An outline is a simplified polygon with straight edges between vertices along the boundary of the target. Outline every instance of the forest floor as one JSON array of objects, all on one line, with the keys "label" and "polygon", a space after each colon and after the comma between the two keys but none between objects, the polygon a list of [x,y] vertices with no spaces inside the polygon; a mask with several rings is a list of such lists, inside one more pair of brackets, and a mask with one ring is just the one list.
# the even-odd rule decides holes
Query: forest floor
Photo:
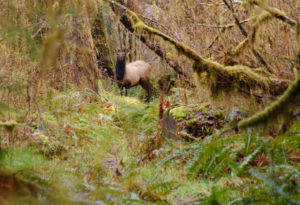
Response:
[{"label": "forest floor", "polygon": [[[300,198],[300,136],[300,123],[296,124],[287,134],[273,138],[254,133],[220,136],[216,134],[190,142],[163,138],[158,122],[158,98],[148,104],[141,102],[138,95],[131,94],[139,88],[134,88],[129,97],[117,96],[117,91],[96,93],[89,91],[77,91],[73,89],[63,92],[49,90],[40,97],[39,112],[31,114],[16,110],[9,111],[12,119],[18,119],[16,123],[2,126],[0,157],[0,204],[299,204]],[[171,102],[176,100],[176,91],[173,97],[169,97]]]}]

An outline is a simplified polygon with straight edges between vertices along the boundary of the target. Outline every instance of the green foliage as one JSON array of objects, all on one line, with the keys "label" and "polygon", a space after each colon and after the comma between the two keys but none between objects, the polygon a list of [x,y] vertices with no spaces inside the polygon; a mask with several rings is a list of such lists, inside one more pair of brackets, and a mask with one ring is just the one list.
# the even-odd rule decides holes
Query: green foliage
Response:
[{"label": "green foliage", "polygon": [[190,180],[194,179],[200,175],[200,177],[210,178],[213,179],[221,176],[226,173],[230,174],[230,169],[234,168],[236,165],[234,161],[235,159],[235,153],[231,151],[235,148],[233,146],[230,142],[234,140],[234,136],[233,138],[218,139],[218,136],[212,136],[207,138],[203,140],[203,141],[197,150],[195,157],[192,161],[187,175]]},{"label": "green foliage", "polygon": [[[267,176],[261,173],[254,170],[255,169],[251,169],[250,168],[249,173],[256,178],[262,181],[267,185],[270,190],[268,195],[271,195],[271,203],[274,204],[280,204],[278,203],[287,204],[299,204],[300,202],[300,201],[293,196],[294,194],[296,196],[300,194],[299,189],[300,188],[295,185],[277,182],[275,181],[274,176],[270,177]],[[267,200],[268,202],[267,196],[266,198],[261,201]],[[300,196],[296,197],[299,198],[299,197]],[[297,176],[299,175],[298,173]],[[287,192],[292,192],[290,193]]]},{"label": "green foliage", "polygon": [[43,157],[39,154],[35,153],[35,150],[27,149],[12,149],[12,148],[7,150],[1,149],[1,156],[2,154],[1,161],[1,167],[7,170],[14,172],[21,170],[27,170],[32,169],[32,170],[40,166],[43,160]]},{"label": "green foliage", "polygon": [[115,112],[112,116],[116,124],[120,126],[126,132],[132,132],[136,129],[140,131],[140,136],[147,134],[152,133],[157,124],[158,108],[155,101],[148,104],[147,105],[133,98],[125,97],[126,98],[121,97],[117,97],[112,100],[115,102]]},{"label": "green foliage", "polygon": [[181,107],[177,107],[173,109],[170,112],[170,116],[171,114],[173,118],[174,116],[174,119],[176,119],[180,120],[186,117],[190,112],[189,107],[185,106],[179,106]]},{"label": "green foliage", "polygon": [[[85,68],[95,67],[94,60],[93,40],[86,31],[90,31],[89,21],[93,20],[98,11],[99,0],[77,1],[64,0],[60,1],[14,1],[1,2],[0,15],[5,19],[0,22],[0,39],[1,63],[6,64],[0,70],[0,92],[1,96],[0,111],[0,204],[187,204],[297,204],[300,199],[299,180],[300,172],[298,152],[300,145],[299,131],[300,123],[293,125],[288,133],[274,138],[258,134],[255,130],[248,135],[217,134],[191,142],[163,139],[158,122],[158,92],[151,103],[145,104],[139,100],[143,95],[143,91],[139,88],[130,89],[129,98],[117,95],[116,84],[112,85],[104,79],[98,82],[98,92],[92,91],[87,83],[94,80],[99,76]],[[196,62],[193,71],[212,74],[204,76],[216,93],[219,88],[227,89],[223,76],[232,83],[247,89],[252,86],[268,91],[269,83],[277,89],[279,72],[270,74],[251,70],[246,66],[225,66],[215,62],[221,58],[199,47],[198,42],[202,46],[211,40],[212,29],[200,29],[187,23],[189,18],[175,18],[187,25],[175,28],[170,20],[168,28],[169,32],[182,30],[182,35],[177,36],[185,43],[193,42],[193,49],[146,25],[133,13],[127,12],[134,27],[141,34],[150,36],[153,41],[157,35],[171,44],[166,50],[175,50]],[[181,1],[155,2],[159,4],[167,4],[156,8],[158,12],[169,7],[180,16],[183,3],[193,14],[193,24],[197,21],[197,11],[192,8],[197,1]],[[199,102],[197,89],[174,88],[172,96],[166,96],[166,102],[179,103],[182,90],[188,97],[187,101]],[[224,42],[229,29],[218,34],[221,42],[216,51],[233,48]],[[78,85],[83,81],[82,76],[72,76],[79,73],[84,73],[88,76],[80,90],[68,78],[76,78]],[[184,107],[180,107],[172,113],[180,119],[190,112]],[[200,10],[208,21],[211,14],[215,20],[216,14],[202,5]],[[244,65],[252,64],[252,59],[247,56],[241,56]],[[277,13],[281,18],[283,14],[276,10],[270,10],[272,16]],[[166,57],[168,61],[177,56],[174,52]],[[276,63],[273,67],[282,68],[287,64]],[[257,32],[256,37],[258,47],[261,33]],[[188,68],[192,66],[182,61],[183,67]],[[194,33],[191,38],[185,36],[185,33]],[[228,42],[238,43],[233,37]],[[210,61],[200,56],[211,56]],[[107,16],[111,15],[108,9],[104,11]],[[213,113],[223,117],[223,112]],[[196,36],[200,30],[203,37]],[[104,44],[113,43],[108,39]],[[274,36],[270,36],[269,42],[273,40]],[[219,6],[210,8],[219,10]],[[191,119],[190,123],[195,123],[195,119]],[[9,194],[3,197],[5,190]],[[262,25],[262,30],[269,28]],[[266,59],[272,61],[272,57]]]},{"label": "green foliage", "polygon": [[[8,19],[2,20],[0,24],[3,30],[3,38],[6,42],[11,43],[16,43],[19,38],[24,39],[24,40],[29,48],[25,53],[23,50],[23,54],[27,54],[28,50],[32,59],[36,60],[38,56],[39,49],[41,42],[34,39],[32,37],[34,30],[30,31],[23,26],[21,25],[16,25],[15,23]],[[20,50],[22,52],[21,47]]]}]

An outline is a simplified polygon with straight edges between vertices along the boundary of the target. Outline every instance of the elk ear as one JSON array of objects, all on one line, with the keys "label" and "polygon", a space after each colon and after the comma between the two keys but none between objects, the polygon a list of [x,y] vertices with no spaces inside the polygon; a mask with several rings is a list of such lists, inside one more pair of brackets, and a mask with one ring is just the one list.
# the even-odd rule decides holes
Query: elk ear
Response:
[{"label": "elk ear", "polygon": [[113,50],[114,53],[118,53],[123,50],[119,48],[116,48]]},{"label": "elk ear", "polygon": [[125,54],[127,55],[129,51],[129,50],[126,46],[124,49]]}]

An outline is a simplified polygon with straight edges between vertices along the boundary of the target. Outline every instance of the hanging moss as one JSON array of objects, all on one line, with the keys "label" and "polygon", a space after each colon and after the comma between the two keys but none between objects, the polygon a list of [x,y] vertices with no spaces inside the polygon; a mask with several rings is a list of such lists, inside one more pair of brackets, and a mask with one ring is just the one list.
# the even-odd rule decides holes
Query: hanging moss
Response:
[{"label": "hanging moss", "polygon": [[244,50],[247,48],[252,47],[255,41],[256,33],[259,27],[260,26],[265,22],[271,19],[272,19],[273,16],[268,12],[261,12],[263,13],[254,18],[255,23],[254,24],[251,32],[247,37],[247,38],[240,43],[236,48],[232,54],[233,55],[238,55]]},{"label": "hanging moss", "polygon": [[[274,132],[282,133],[286,131],[295,119],[299,118],[300,112],[300,78],[294,81],[294,82],[280,98],[264,110],[247,119],[244,120],[239,123],[238,126],[240,129],[244,129],[248,127],[263,127],[265,131],[270,131],[270,129],[265,129],[266,127],[271,128]],[[299,65],[300,63],[300,28],[299,24],[296,25],[297,30],[296,37],[299,49],[298,55]]]},{"label": "hanging moss", "polygon": [[268,1],[264,0],[248,0],[249,3],[252,4],[256,5],[260,7],[268,12],[273,16],[278,19],[292,26],[296,26],[297,24],[298,23],[294,20],[290,18],[282,11],[276,8],[272,7],[267,7],[267,5]]},{"label": "hanging moss", "polygon": [[[248,94],[250,91],[248,90],[260,88],[265,91],[278,94],[288,87],[289,82],[284,80],[281,84],[277,79],[269,77],[263,77],[256,73],[248,67],[244,66],[224,66],[214,61],[208,60],[203,58],[199,55],[194,50],[179,42],[170,37],[154,28],[150,27],[140,20],[136,13],[126,9],[126,13],[133,27],[136,32],[142,34],[146,34],[151,37],[156,36],[160,37],[165,41],[174,46],[178,53],[184,55],[188,58],[194,61],[193,69],[199,76],[202,72],[206,72],[210,75],[211,91],[212,95],[215,90],[214,88],[218,87],[218,89],[224,89],[228,88],[228,83],[235,82],[234,87],[238,86],[243,87],[243,91],[246,87]],[[226,82],[225,86],[222,86],[224,83],[225,80]],[[222,79],[220,83],[216,81]]]},{"label": "hanging moss", "polygon": [[272,128],[275,132],[283,132],[287,130],[289,126],[293,121],[295,119],[300,115],[300,78],[298,78],[279,99],[271,104],[271,105],[261,112],[260,112],[249,118],[242,121],[237,125],[241,129],[249,127],[260,126],[264,127],[268,126]]}]

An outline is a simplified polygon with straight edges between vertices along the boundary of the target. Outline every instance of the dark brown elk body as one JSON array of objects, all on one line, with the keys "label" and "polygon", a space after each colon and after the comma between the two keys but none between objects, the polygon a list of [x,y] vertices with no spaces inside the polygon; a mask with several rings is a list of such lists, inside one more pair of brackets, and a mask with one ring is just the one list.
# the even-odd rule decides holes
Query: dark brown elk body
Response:
[{"label": "dark brown elk body", "polygon": [[120,93],[122,96],[124,87],[125,89],[125,95],[127,96],[128,89],[135,86],[139,84],[140,85],[146,90],[148,95],[147,98],[147,102],[149,102],[152,94],[152,86],[149,80],[150,79],[150,75],[151,69],[150,64],[140,60],[129,63],[126,63],[126,52],[124,51],[118,51],[117,53],[116,72],[115,70],[116,76],[116,80],[120,89]]}]

